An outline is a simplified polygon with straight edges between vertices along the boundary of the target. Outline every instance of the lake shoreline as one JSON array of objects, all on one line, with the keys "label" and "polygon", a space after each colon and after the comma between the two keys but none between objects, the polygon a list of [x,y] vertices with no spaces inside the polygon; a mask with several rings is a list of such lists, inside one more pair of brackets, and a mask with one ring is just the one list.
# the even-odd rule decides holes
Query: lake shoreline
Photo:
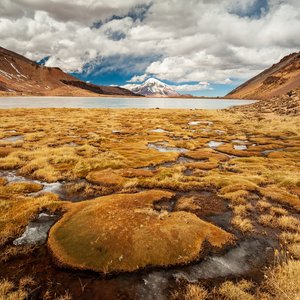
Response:
[{"label": "lake shoreline", "polygon": [[136,98],[120,97],[13,97],[9,98],[0,98],[0,109],[7,108],[113,108],[122,109],[126,108],[131,109],[149,109],[153,108],[168,109],[224,109],[239,105],[244,105],[256,103],[256,100],[219,99],[173,98],[158,98],[140,97]]}]

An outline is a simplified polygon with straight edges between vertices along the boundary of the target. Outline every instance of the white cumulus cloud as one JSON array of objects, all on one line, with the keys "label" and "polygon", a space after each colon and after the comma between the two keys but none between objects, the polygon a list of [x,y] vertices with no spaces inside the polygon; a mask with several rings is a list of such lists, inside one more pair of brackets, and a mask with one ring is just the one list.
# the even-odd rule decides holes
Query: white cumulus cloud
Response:
[{"label": "white cumulus cloud", "polygon": [[[102,0],[1,0],[0,5],[0,37],[2,46],[36,60],[50,55],[47,66],[57,66],[68,72],[80,72],[89,64],[96,64],[114,56],[133,57],[153,57],[143,72],[145,77],[141,77],[140,64],[133,70],[131,82],[140,82],[148,76],[154,76],[162,80],[169,80],[177,83],[198,82],[220,83],[227,84],[238,81],[244,81],[276,62],[285,55],[300,50],[299,30],[300,26],[300,1],[296,0],[191,0],[187,1],[177,0],[112,0],[108,1]],[[200,83],[199,88],[204,87]]]}]

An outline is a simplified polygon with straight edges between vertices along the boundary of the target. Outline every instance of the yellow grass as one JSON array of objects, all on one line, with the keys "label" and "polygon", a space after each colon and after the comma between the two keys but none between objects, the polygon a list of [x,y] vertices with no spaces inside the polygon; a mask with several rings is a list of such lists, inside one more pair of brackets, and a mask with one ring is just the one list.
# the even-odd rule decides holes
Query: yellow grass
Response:
[{"label": "yellow grass", "polygon": [[35,284],[35,281],[29,276],[27,276],[20,279],[19,282],[18,286],[17,286],[12,282],[5,279],[0,280],[0,300],[23,300],[28,299],[29,294],[28,290],[29,291],[34,288]]},{"label": "yellow grass", "polygon": [[271,296],[269,299],[280,300],[284,299],[287,300],[296,300],[300,299],[300,284],[299,286],[300,278],[300,261],[294,260],[289,260],[288,262],[275,268],[270,270],[266,275],[266,279],[264,283],[266,289]]},{"label": "yellow grass", "polygon": [[51,228],[48,242],[49,246],[55,257],[61,263],[76,268],[93,270],[99,272],[133,271],[150,265],[155,266],[163,266],[174,265],[191,261],[199,256],[202,249],[202,245],[204,241],[210,242],[211,246],[219,248],[233,241],[232,235],[213,225],[198,219],[195,215],[185,212],[179,212],[169,213],[165,211],[159,212],[153,210],[153,203],[159,200],[172,198],[172,193],[154,190],[135,194],[128,194],[102,197],[91,201],[72,205],[69,212]]},{"label": "yellow grass", "polygon": [[11,197],[7,200],[0,199],[0,208],[1,214],[0,225],[0,246],[6,243],[10,239],[19,235],[24,228],[28,223],[28,222],[35,217],[40,210],[46,209],[54,211],[62,207],[62,202],[58,200],[56,196],[49,194],[35,198],[27,197]]},{"label": "yellow grass", "polygon": [[287,204],[299,211],[300,211],[300,201],[298,196],[296,195],[291,194],[283,189],[279,188],[275,186],[271,186],[266,188],[261,188],[260,191],[262,195],[269,199],[280,203]]},{"label": "yellow grass", "polygon": [[218,289],[218,293],[224,297],[224,299],[229,300],[241,300],[239,299],[248,300],[253,300],[258,299],[248,291],[253,287],[253,283],[245,280],[241,280],[243,281],[236,283],[229,281],[224,282]]},{"label": "yellow grass", "polygon": [[240,231],[245,232],[250,232],[254,230],[254,227],[250,219],[248,218],[242,217],[238,215],[237,215],[233,217],[231,222],[233,226],[239,229]]},{"label": "yellow grass", "polygon": [[[182,193],[209,190],[223,198],[233,212],[232,225],[246,234],[251,235],[257,223],[277,229],[280,241],[294,257],[298,257],[300,237],[299,220],[293,210],[300,210],[300,147],[299,142],[300,132],[299,119],[290,117],[282,117],[269,114],[250,117],[240,112],[175,110],[41,109],[29,110],[0,110],[0,138],[11,136],[5,130],[15,130],[25,139],[16,143],[0,143],[0,169],[18,169],[21,175],[50,182],[61,180],[70,181],[65,188],[72,194],[80,193],[87,198],[115,193],[122,193],[78,204],[69,203],[68,211],[52,230],[50,247],[57,248],[54,252],[55,257],[70,266],[81,268],[89,268],[104,272],[119,270],[136,270],[149,264],[164,265],[186,262],[195,259],[201,252],[204,240],[213,246],[217,244],[209,233],[217,231],[221,241],[228,241],[228,233],[198,218],[207,209],[199,199],[181,196],[175,208],[176,212],[156,211],[154,207],[156,196],[131,195],[140,189],[159,189]],[[50,195],[34,198],[27,194],[41,190],[41,185],[22,183],[9,183],[0,177],[0,244],[5,261],[18,254],[9,248],[8,242],[20,234],[26,225],[43,209],[54,210],[67,207],[57,196]],[[292,280],[288,277],[280,281],[280,273],[286,274],[289,265],[273,270],[280,289],[286,291],[277,297],[273,286],[263,291],[253,291],[252,295],[259,299],[283,299],[286,292],[292,300],[295,294],[288,294],[287,284],[291,284],[291,291],[295,291],[294,282],[299,274],[295,273],[299,267],[296,261],[288,264],[296,265]],[[181,154],[177,152],[161,152],[147,147],[148,143],[165,143],[172,147],[185,147],[188,151]],[[223,287],[228,293],[217,297],[229,297],[229,290],[235,290],[231,296],[249,297],[251,291],[235,284]],[[249,139],[249,148],[245,151],[232,149],[232,139]],[[64,251],[65,243],[75,249],[81,240],[85,243],[74,253],[75,263]],[[212,140],[221,140],[225,143],[215,151],[208,148],[207,143]],[[188,121],[213,120],[213,125],[188,126]],[[202,291],[202,287],[193,286],[183,291],[192,296]],[[89,248],[95,250],[89,258],[75,256],[87,253]],[[284,150],[262,155],[261,151],[279,148]],[[170,132],[164,133],[150,132],[156,128],[164,128]],[[179,164],[175,163],[180,155],[190,160]],[[157,166],[154,171],[139,169],[146,166]],[[168,201],[172,196],[165,191],[160,191]],[[158,166],[166,162],[174,162],[174,166]],[[125,199],[122,209],[119,205],[120,198]],[[101,255],[101,260],[94,254],[97,250]],[[63,240],[56,240],[58,231]],[[215,130],[226,131],[221,136]],[[90,241],[98,241],[90,248]],[[99,229],[94,230],[94,224],[99,225]],[[233,158],[225,153],[239,156]],[[120,130],[120,135],[111,131]],[[192,170],[191,176],[185,171]],[[100,263],[94,268],[95,261]],[[212,198],[210,204],[215,205]]]},{"label": "yellow grass", "polygon": [[185,293],[181,299],[188,300],[203,300],[207,299],[208,293],[204,288],[198,285],[194,284],[188,284],[186,288],[186,289]]}]

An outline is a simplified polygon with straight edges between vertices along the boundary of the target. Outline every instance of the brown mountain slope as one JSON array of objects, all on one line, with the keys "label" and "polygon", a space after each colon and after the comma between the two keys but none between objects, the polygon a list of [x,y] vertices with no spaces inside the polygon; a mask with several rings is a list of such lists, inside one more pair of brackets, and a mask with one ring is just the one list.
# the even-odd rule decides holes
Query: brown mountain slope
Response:
[{"label": "brown mountain slope", "polygon": [[300,52],[291,54],[285,57],[278,63],[269,68],[230,92],[226,97],[227,98],[254,99],[270,99],[275,96],[281,96],[296,88],[300,86]]},{"label": "brown mountain slope", "polygon": [[126,89],[118,87],[98,86],[84,82],[72,76],[65,73],[60,68],[53,68],[42,66],[16,53],[0,47],[0,96],[34,95],[39,96],[90,96],[109,95],[132,96],[137,96],[137,95]]},{"label": "brown mountain slope", "polygon": [[299,88],[292,90],[285,94],[279,96],[275,96],[270,99],[266,99],[258,101],[255,104],[237,106],[229,109],[235,111],[241,111],[245,113],[250,116],[251,113],[257,115],[257,113],[274,113],[279,115],[300,116],[300,86]]}]

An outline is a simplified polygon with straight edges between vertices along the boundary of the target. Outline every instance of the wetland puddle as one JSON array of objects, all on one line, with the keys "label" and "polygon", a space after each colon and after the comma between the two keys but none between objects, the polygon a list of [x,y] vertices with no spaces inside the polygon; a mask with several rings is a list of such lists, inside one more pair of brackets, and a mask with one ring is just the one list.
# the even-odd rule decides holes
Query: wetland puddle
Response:
[{"label": "wetland puddle", "polygon": [[206,125],[210,126],[214,124],[213,123],[212,121],[207,121],[203,120],[205,121],[190,121],[188,124],[188,125],[193,126],[202,125]]},{"label": "wetland puddle", "polygon": [[282,148],[276,148],[278,149],[275,149],[265,150],[260,153],[264,156],[268,156],[270,153],[284,151],[284,149]]},{"label": "wetland puddle", "polygon": [[167,142],[163,142],[161,143],[148,143],[148,148],[158,150],[156,151],[163,152],[177,152],[181,153],[186,152],[189,150],[185,148],[175,147],[169,146]]},{"label": "wetland puddle", "polygon": [[18,238],[13,241],[14,246],[15,245],[27,245],[42,244],[46,242],[48,234],[48,232],[53,224],[55,223],[58,218],[56,215],[45,213],[40,213],[36,219],[30,222],[29,223],[26,227],[24,232],[21,237]]},{"label": "wetland puddle", "polygon": [[7,142],[14,143],[18,141],[23,141],[24,137],[23,135],[16,135],[14,136],[13,136],[5,138],[0,139],[0,142]]},{"label": "wetland puddle", "polygon": [[222,145],[224,144],[224,142],[214,141],[210,141],[207,143],[207,147],[208,146],[213,149],[216,148],[217,148]]},{"label": "wetland puddle", "polygon": [[169,270],[161,271],[154,271],[149,273],[143,277],[143,283],[139,285],[137,289],[138,293],[138,299],[154,300],[156,299],[163,300],[168,299],[167,291],[170,283],[175,281],[177,279],[182,279],[194,284],[202,280],[227,278],[226,277],[231,276],[237,278],[244,275],[250,274],[254,274],[254,276],[259,276],[263,266],[272,262],[273,261],[274,249],[277,245],[270,241],[260,238],[252,239],[248,239],[239,243],[234,247],[229,249],[222,255],[212,255],[199,262],[186,266],[173,268]]},{"label": "wetland puddle", "polygon": [[157,129],[150,130],[150,132],[157,133],[166,133],[170,132],[161,128],[157,128]]},{"label": "wetland puddle", "polygon": [[9,183],[18,183],[16,182],[22,183],[20,182],[34,183],[39,184],[43,186],[42,190],[38,192],[29,194],[31,196],[37,196],[42,194],[43,193],[54,193],[60,196],[62,195],[61,188],[62,190],[63,183],[59,182],[49,183],[37,180],[29,179],[22,176],[20,176],[16,174],[18,172],[14,171],[0,171],[0,177],[1,177],[5,178],[8,182]]},{"label": "wetland puddle", "polygon": [[233,148],[236,150],[247,150],[247,146],[245,145],[233,145]]},{"label": "wetland puddle", "polygon": [[236,150],[247,150],[248,148],[246,144],[246,143],[250,142],[247,140],[235,139],[230,142],[234,143],[233,148]]},{"label": "wetland puddle", "polygon": [[61,199],[66,201],[77,202],[84,201],[96,198],[104,195],[101,189],[101,186],[91,184],[84,179],[69,182],[59,181],[51,183],[24,177],[16,174],[18,173],[15,170],[7,171],[0,170],[0,177],[5,178],[8,183],[33,183],[42,185],[42,189],[40,191],[31,193],[27,193],[28,196],[33,197],[37,197],[42,195],[45,193],[53,193],[57,195]]}]

